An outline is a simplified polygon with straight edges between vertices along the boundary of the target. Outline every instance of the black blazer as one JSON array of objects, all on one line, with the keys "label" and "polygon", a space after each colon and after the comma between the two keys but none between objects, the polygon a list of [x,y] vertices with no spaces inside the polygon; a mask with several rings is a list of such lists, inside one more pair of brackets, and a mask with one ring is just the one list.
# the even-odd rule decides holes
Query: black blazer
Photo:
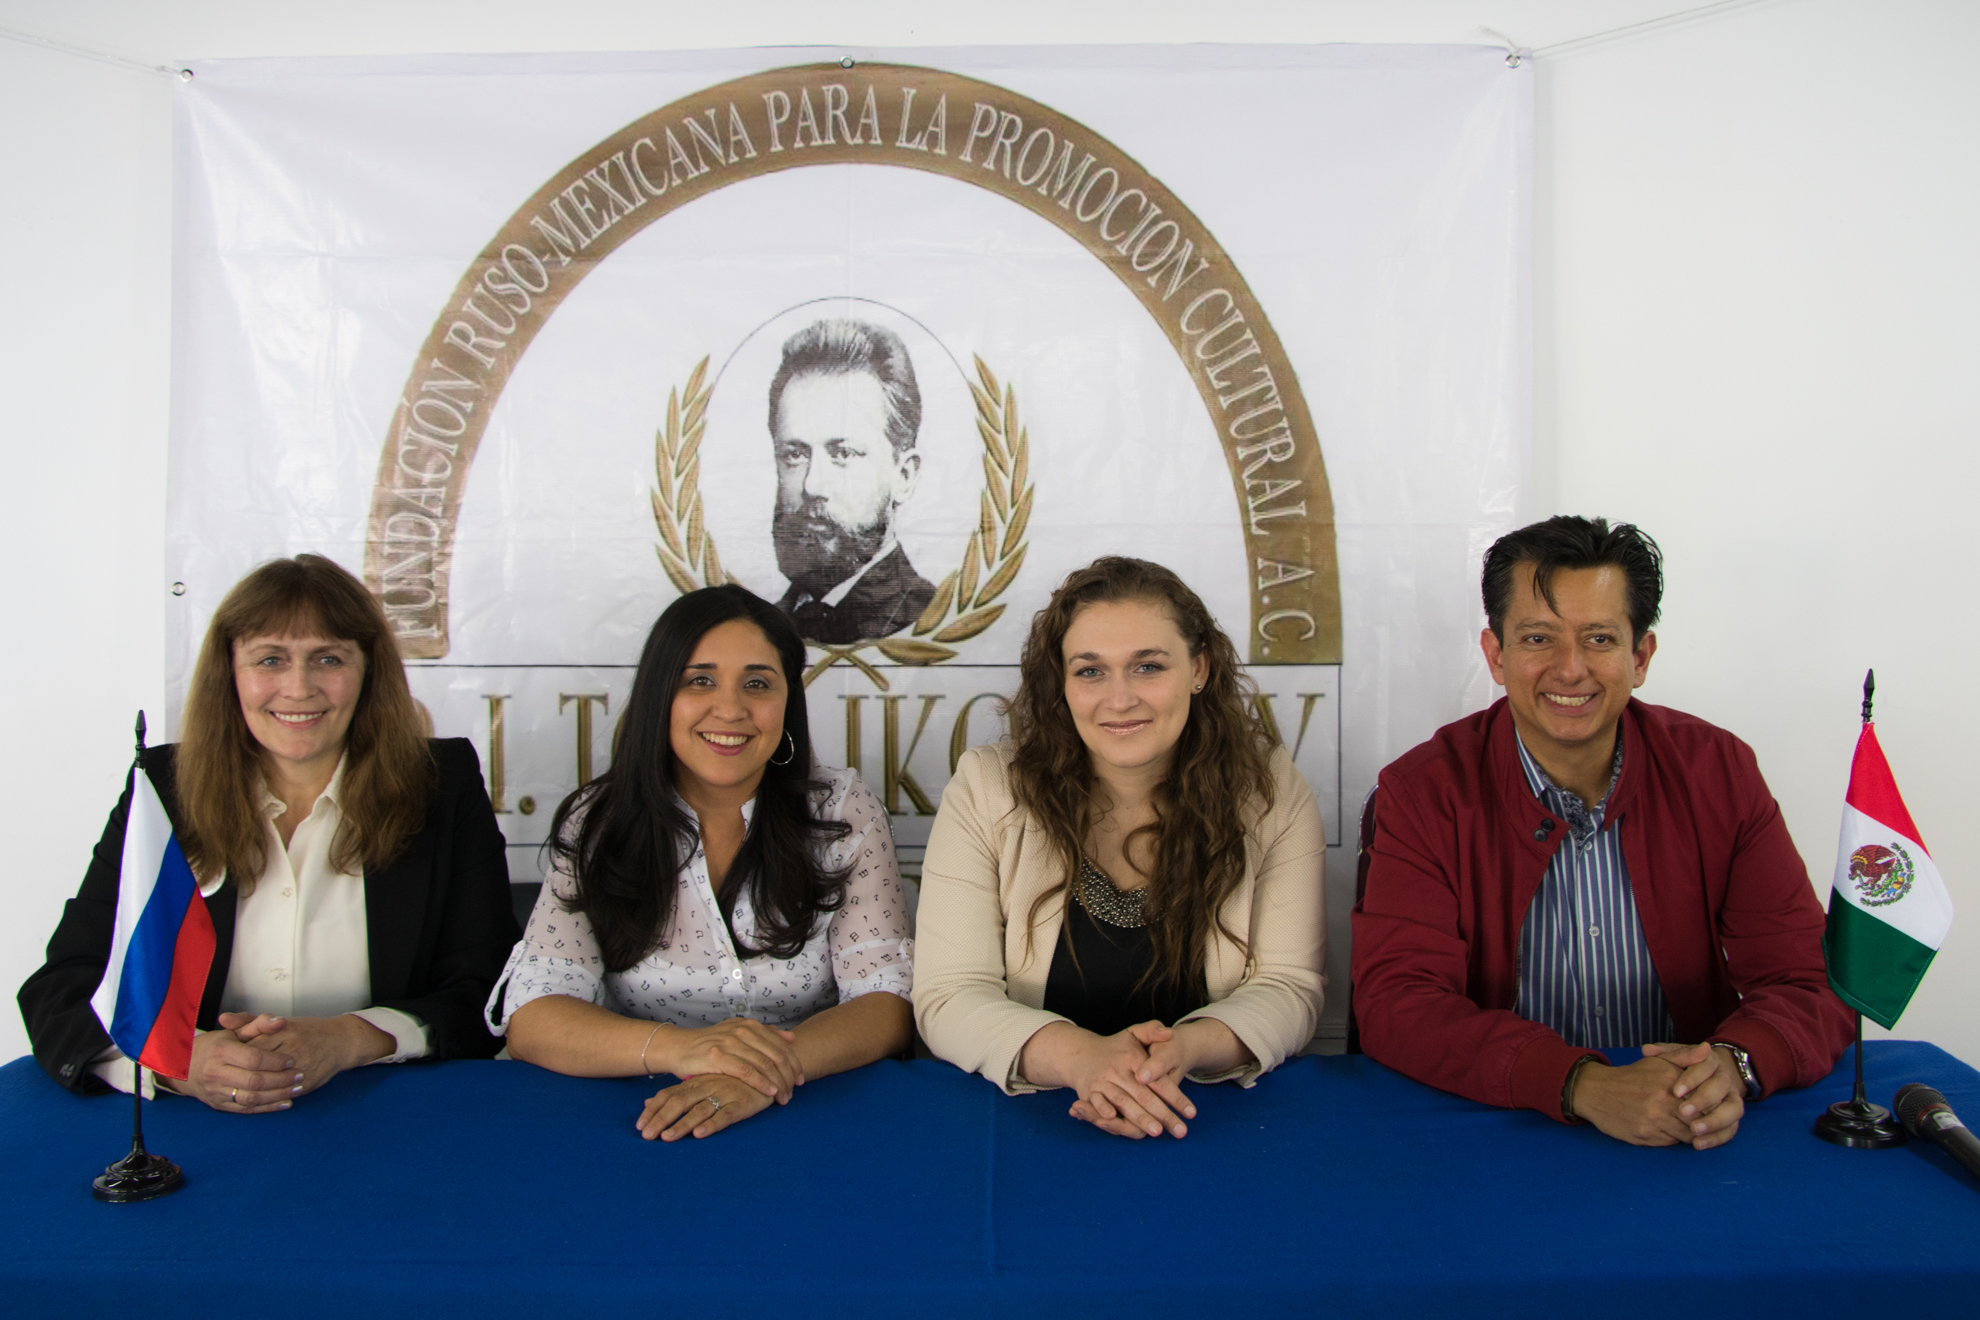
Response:
[{"label": "black blazer", "polygon": [[805,640],[843,646],[859,640],[885,638],[914,622],[929,605],[937,589],[919,575],[899,545],[861,576],[836,607],[817,600],[798,605],[799,589],[792,585],[778,603],[778,607],[790,615]]},{"label": "black blazer", "polygon": [[[394,862],[364,874],[372,1004],[412,1013],[427,1024],[431,1058],[491,1058],[501,1046],[482,1023],[482,1008],[519,935],[511,903],[505,851],[472,745],[463,738],[431,741],[438,776],[425,824]],[[104,971],[112,936],[130,794],[128,786],[111,814],[76,897],[68,901],[42,966],[22,986],[18,998],[37,1062],[62,1085],[85,1094],[106,1090],[89,1065],[111,1042],[89,1003]],[[231,960],[237,889],[231,875],[207,902],[216,937],[215,954],[197,1019],[202,1029],[214,1029]],[[167,811],[176,819],[175,746],[147,748],[142,761]]]}]

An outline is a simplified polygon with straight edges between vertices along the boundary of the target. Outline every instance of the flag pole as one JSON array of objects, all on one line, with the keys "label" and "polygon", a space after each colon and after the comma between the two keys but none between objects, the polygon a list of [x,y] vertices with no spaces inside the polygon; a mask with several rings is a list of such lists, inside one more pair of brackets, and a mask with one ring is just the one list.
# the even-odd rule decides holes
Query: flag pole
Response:
[{"label": "flag pole", "polygon": [[[174,1192],[184,1185],[185,1180],[180,1167],[164,1157],[150,1154],[145,1148],[142,1130],[143,1068],[139,1060],[133,1058],[133,1134],[131,1152],[122,1159],[108,1166],[92,1183],[92,1195],[100,1201],[120,1203],[148,1200]],[[143,774],[142,755],[145,749],[146,724],[144,714],[140,708],[135,724],[136,752],[133,774]]]},{"label": "flag pole", "polygon": [[[1854,1091],[1852,1100],[1833,1103],[1814,1125],[1814,1134],[1831,1143],[1851,1148],[1876,1149],[1899,1145],[1906,1137],[1901,1125],[1893,1119],[1889,1110],[1868,1100],[1863,1075],[1863,1042],[1862,1013],[1855,1012],[1854,1067]],[[1861,717],[1865,729],[1871,725],[1874,693],[1874,672],[1867,670],[1864,683]]]}]

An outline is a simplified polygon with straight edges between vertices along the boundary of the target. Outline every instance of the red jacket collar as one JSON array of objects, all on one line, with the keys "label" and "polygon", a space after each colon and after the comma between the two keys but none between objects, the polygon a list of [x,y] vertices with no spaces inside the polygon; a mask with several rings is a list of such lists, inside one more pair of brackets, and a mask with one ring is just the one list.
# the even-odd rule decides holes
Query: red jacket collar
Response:
[{"label": "red jacket collar", "polygon": [[[1501,806],[1509,813],[1518,813],[1521,819],[1533,813],[1554,821],[1558,830],[1566,825],[1534,796],[1519,760],[1518,737],[1508,700],[1502,696],[1484,714],[1486,751],[1491,781],[1499,792]],[[1626,814],[1644,776],[1642,768],[1647,737],[1638,700],[1632,696],[1618,721],[1625,748],[1623,762],[1610,796],[1604,823],[1619,822]],[[1550,839],[1544,851],[1552,853],[1555,841]]]}]

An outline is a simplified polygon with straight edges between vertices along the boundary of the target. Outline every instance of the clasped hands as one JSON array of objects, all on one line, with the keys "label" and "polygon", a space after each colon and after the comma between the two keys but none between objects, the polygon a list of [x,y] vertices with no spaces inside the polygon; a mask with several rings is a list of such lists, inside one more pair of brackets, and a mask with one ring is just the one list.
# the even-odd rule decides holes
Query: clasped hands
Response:
[{"label": "clasped hands", "polygon": [[225,1012],[218,1017],[220,1029],[195,1036],[187,1080],[158,1079],[167,1089],[196,1098],[214,1109],[232,1113],[269,1113],[289,1108],[293,1099],[318,1088],[339,1072],[391,1054],[397,1046],[392,1036],[353,1014],[327,1018],[286,1017]]},{"label": "clasped hands", "polygon": [[766,1109],[771,1103],[788,1104],[794,1089],[805,1081],[794,1033],[746,1018],[733,1018],[706,1028],[661,1027],[649,1038],[648,1063],[657,1071],[672,1072],[683,1080],[661,1090],[647,1100],[636,1126],[643,1139],[672,1142],[688,1136],[704,1138]]},{"label": "clasped hands", "polygon": [[1643,1059],[1617,1068],[1593,1062],[1580,1068],[1574,1079],[1570,1101],[1573,1113],[1609,1136],[1637,1145],[1660,1146],[1684,1143],[1703,1151],[1732,1140],[1744,1111],[1745,1085],[1729,1050],[1709,1044],[1654,1043],[1643,1046]]},{"label": "clasped hands", "polygon": [[1179,1088],[1184,1076],[1207,1067],[1219,1071],[1249,1059],[1250,1053],[1221,1022],[1202,1018],[1170,1028],[1157,1021],[1136,1024],[1115,1035],[1101,1037],[1062,1020],[1042,1028],[1025,1044],[1019,1070],[1026,1079],[1039,1086],[1070,1086],[1078,1095],[1069,1115],[1112,1134],[1137,1139],[1166,1133],[1179,1139],[1188,1133],[1184,1120],[1196,1118],[1197,1109]]}]

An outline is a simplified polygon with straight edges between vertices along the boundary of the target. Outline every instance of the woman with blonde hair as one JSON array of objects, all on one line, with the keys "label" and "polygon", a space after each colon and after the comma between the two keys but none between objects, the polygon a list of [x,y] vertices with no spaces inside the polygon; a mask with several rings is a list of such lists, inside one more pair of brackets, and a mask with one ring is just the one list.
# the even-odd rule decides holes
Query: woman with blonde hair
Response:
[{"label": "woman with blonde hair", "polygon": [[1022,654],[1019,692],[1009,704],[1010,739],[967,752],[945,791],[925,856],[918,921],[917,1024],[932,1052],[1015,1093],[1064,1086],[1076,1092],[1071,1115],[1120,1136],[1184,1135],[1197,1110],[1178,1084],[1234,1079],[1246,1086],[1306,1045],[1314,1033],[1324,990],[1323,830],[1312,791],[1265,731],[1235,649],[1196,595],[1170,570],[1142,560],[1107,556],[1069,576],[1035,618]]},{"label": "woman with blonde hair", "polygon": [[[516,935],[504,849],[472,746],[465,740],[428,740],[423,714],[410,693],[392,631],[377,602],[349,572],[324,557],[308,554],[262,564],[228,592],[212,618],[186,695],[180,743],[149,748],[141,757],[206,900],[217,942],[187,1080],[157,1082],[227,1113],[270,1113],[356,1065],[421,1058],[490,1057],[500,1048],[481,1023],[480,1009]],[[49,944],[46,963],[23,985],[19,998],[37,1060],[61,1084],[84,1093],[132,1086],[132,1065],[112,1044],[90,1005],[111,948],[129,789],[112,814],[82,884]]]}]

